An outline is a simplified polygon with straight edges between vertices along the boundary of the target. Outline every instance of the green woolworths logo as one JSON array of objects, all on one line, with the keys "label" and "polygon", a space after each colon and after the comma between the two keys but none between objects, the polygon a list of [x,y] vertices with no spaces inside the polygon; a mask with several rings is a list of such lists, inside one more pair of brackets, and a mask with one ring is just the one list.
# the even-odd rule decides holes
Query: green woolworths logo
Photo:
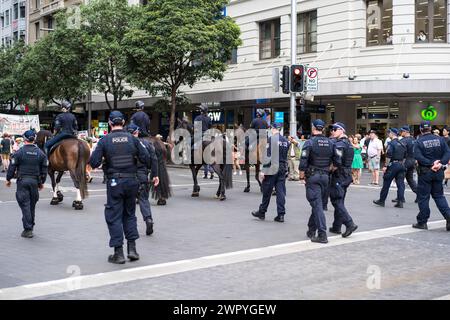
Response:
[{"label": "green woolworths logo", "polygon": [[428,121],[432,121],[436,119],[438,114],[437,111],[434,106],[429,106],[421,111],[421,115],[422,119]]}]

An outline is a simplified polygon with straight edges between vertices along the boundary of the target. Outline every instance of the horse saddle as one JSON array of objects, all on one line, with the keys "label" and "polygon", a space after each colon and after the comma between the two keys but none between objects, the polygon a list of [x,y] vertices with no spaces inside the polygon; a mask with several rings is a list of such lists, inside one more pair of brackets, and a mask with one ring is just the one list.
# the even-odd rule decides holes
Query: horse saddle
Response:
[{"label": "horse saddle", "polygon": [[64,134],[60,137],[58,137],[59,139],[50,149],[48,153],[48,156],[50,156],[58,146],[62,144],[65,140],[72,139],[78,140],[78,138],[76,136],[68,134]]}]

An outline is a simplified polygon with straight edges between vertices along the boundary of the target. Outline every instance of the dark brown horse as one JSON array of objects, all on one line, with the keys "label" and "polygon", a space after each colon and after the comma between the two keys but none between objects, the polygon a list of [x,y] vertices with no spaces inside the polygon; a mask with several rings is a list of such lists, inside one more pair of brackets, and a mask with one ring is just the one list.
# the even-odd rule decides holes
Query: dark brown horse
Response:
[{"label": "dark brown horse", "polygon": [[[90,149],[88,143],[82,140],[75,138],[70,138],[64,140],[54,148],[49,157],[49,165],[48,172],[51,179],[53,193],[53,197],[51,201],[51,205],[56,205],[63,201],[63,195],[59,188],[59,184],[65,171],[69,171],[72,180],[77,190],[77,195],[72,205],[77,210],[83,210],[83,205],[82,200],[86,198],[88,194],[86,175],[86,168],[90,155]],[[43,132],[39,131],[37,138],[37,143],[39,147],[43,148],[46,140],[50,137],[48,132]],[[54,176],[58,173],[56,177]]]}]

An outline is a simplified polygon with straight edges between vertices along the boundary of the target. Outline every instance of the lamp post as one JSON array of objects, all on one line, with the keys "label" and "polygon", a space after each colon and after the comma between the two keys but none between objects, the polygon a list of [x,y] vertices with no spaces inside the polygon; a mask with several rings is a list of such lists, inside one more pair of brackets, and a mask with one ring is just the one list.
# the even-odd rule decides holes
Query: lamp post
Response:
[{"label": "lamp post", "polygon": [[[291,0],[291,65],[296,65],[297,63],[297,22],[297,0]],[[297,130],[296,111],[296,93],[291,91],[290,96],[290,135],[294,138],[296,135]]]}]

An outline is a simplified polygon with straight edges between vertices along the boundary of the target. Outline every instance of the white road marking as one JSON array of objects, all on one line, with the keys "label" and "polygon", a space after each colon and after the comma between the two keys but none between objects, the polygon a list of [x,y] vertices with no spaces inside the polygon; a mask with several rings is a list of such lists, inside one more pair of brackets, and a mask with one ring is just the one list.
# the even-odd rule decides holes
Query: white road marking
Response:
[{"label": "white road marking", "polygon": [[[51,281],[24,285],[16,287],[6,288],[0,290],[0,300],[10,300],[35,298],[50,295],[59,294],[79,290],[129,282],[138,280],[147,279],[185,272],[204,269],[257,260],[290,254],[326,248],[399,235],[420,232],[430,232],[416,229],[412,229],[410,225],[401,226],[355,233],[351,238],[343,238],[339,236],[329,237],[330,242],[326,245],[313,243],[309,240],[264,247],[220,254],[191,259],[170,262],[104,273],[74,277]],[[445,220],[428,223],[429,229],[431,230],[445,227]],[[75,280],[77,283],[77,288],[72,287]]]},{"label": "white road marking", "polygon": [[433,299],[434,300],[450,300],[450,294],[445,296],[444,296]]}]

